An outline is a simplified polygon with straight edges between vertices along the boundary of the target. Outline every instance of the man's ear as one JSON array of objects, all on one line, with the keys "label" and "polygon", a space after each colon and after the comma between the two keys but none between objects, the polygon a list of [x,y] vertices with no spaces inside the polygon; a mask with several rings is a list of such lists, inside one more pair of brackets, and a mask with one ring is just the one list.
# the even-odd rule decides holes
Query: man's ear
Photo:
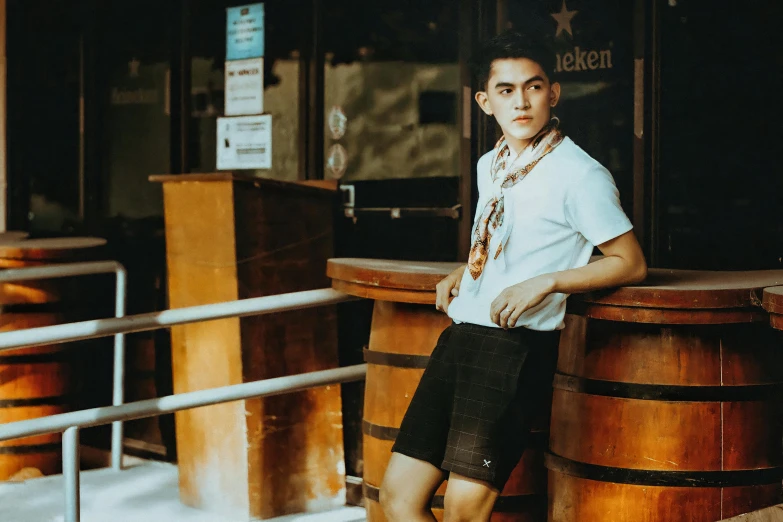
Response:
[{"label": "man's ear", "polygon": [[561,93],[561,85],[557,82],[551,83],[550,92],[550,107],[555,107],[559,101]]},{"label": "man's ear", "polygon": [[475,99],[477,103],[484,112],[488,115],[492,115],[492,111],[489,103],[487,93],[483,91],[478,91],[475,95]]}]

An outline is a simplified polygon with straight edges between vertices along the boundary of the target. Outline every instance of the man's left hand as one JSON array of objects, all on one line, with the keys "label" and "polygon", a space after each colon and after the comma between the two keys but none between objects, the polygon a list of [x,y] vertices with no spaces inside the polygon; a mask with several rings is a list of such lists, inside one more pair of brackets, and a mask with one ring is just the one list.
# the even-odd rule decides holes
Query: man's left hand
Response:
[{"label": "man's left hand", "polygon": [[552,276],[545,275],[533,278],[505,289],[499,295],[492,303],[490,310],[490,315],[492,322],[505,329],[514,327],[520,316],[526,311],[540,304],[553,291],[555,283]]}]

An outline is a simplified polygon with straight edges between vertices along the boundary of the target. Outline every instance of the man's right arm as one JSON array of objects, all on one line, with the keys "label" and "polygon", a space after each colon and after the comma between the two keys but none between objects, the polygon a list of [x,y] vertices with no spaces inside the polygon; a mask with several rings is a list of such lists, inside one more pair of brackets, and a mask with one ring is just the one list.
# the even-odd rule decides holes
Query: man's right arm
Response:
[{"label": "man's right arm", "polygon": [[436,285],[436,309],[448,313],[448,306],[452,297],[456,297],[459,292],[459,288],[461,280],[467,265],[462,265],[455,270]]}]

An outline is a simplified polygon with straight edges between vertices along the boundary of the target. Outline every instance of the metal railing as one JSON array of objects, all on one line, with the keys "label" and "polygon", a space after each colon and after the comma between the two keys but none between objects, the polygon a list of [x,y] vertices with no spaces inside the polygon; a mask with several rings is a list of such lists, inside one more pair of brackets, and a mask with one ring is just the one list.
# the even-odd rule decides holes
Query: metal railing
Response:
[{"label": "metal railing", "polygon": [[[283,394],[315,387],[363,379],[367,368],[365,364],[352,366],[179,394],[119,405],[95,408],[4,424],[0,424],[0,441],[52,433],[63,433],[63,474],[65,485],[65,522],[78,522],[80,518],[79,451],[79,428],[99,425],[155,416],[178,411],[238,400]],[[331,289],[321,289],[170,310],[111,319],[103,319],[0,333],[0,351],[43,344],[53,344],[163,328],[202,321],[265,314],[322,306],[359,299]]]},{"label": "metal railing", "polygon": [[[17,282],[114,273],[116,282],[115,293],[115,319],[125,316],[127,285],[127,271],[123,265],[115,261],[99,261],[97,262],[88,262],[57,264],[35,267],[12,268],[0,270],[0,283]],[[115,333],[114,338],[113,371],[112,388],[112,404],[118,406],[124,403],[125,346],[124,333]],[[112,467],[116,470],[122,470],[123,436],[123,423],[119,421],[112,425],[111,450],[111,457]]]}]

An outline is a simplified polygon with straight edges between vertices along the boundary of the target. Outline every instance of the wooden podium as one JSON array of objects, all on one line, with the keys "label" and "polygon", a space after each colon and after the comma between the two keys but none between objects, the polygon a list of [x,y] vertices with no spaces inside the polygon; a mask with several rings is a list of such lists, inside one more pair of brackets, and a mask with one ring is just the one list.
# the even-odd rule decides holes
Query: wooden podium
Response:
[{"label": "wooden podium", "polygon": [[[150,181],[162,183],[164,195],[169,306],[175,308],[329,287],[325,264],[333,249],[333,205],[336,191],[325,188],[223,173],[213,174],[151,176]],[[179,412],[176,416],[176,428],[181,500],[187,505],[224,514],[234,520],[264,519],[291,513],[319,510],[345,504],[345,480],[340,389],[338,385],[273,397],[236,402]],[[336,313],[334,306],[259,316],[202,322],[172,328],[173,392],[180,393],[338,367]]]}]

